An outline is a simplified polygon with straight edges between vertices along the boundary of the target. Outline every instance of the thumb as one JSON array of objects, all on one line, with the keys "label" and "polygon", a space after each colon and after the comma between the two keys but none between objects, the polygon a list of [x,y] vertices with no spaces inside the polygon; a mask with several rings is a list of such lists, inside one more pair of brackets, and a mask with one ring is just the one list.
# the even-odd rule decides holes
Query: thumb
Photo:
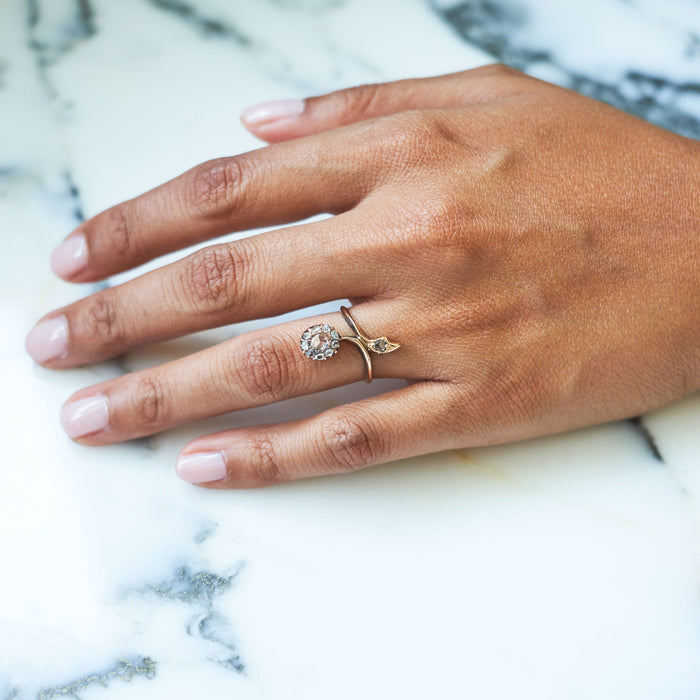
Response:
[{"label": "thumb", "polygon": [[305,99],[275,100],[254,105],[245,109],[241,115],[241,122],[255,135],[268,142],[276,142],[304,136],[367,119],[384,116],[407,110],[465,106],[515,92],[514,83],[523,79],[524,75],[503,65],[496,64],[430,78],[405,79],[392,82],[360,85]]}]

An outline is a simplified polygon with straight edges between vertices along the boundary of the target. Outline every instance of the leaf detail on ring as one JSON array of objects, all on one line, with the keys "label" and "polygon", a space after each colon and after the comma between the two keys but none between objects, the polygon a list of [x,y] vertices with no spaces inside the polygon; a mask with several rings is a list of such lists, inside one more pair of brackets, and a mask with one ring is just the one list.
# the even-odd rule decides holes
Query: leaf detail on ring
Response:
[{"label": "leaf detail on ring", "polygon": [[370,340],[367,344],[370,350],[376,353],[381,354],[385,354],[394,350],[400,347],[400,345],[395,343],[390,342],[385,336],[380,338]]}]

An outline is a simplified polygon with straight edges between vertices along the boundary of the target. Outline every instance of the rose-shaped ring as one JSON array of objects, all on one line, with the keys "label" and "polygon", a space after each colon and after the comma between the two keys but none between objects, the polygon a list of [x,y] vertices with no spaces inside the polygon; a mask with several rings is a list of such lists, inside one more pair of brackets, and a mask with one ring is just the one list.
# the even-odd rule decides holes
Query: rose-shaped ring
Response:
[{"label": "rose-shaped ring", "polygon": [[340,311],[356,335],[342,335],[327,323],[323,324],[317,324],[306,329],[301,336],[300,347],[302,352],[311,359],[318,360],[326,360],[333,356],[340,347],[340,342],[344,340],[350,341],[360,349],[365,363],[365,382],[371,382],[372,376],[371,352],[379,354],[386,354],[399,348],[400,344],[390,342],[385,336],[373,339],[363,332],[352,317],[347,307],[341,306]]}]

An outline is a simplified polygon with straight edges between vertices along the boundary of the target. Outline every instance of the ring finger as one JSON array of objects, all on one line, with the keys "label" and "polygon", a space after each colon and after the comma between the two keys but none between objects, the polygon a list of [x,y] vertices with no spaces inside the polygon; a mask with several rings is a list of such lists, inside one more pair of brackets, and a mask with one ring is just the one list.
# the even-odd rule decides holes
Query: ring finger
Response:
[{"label": "ring finger", "polygon": [[[95,445],[112,443],[156,433],[179,424],[320,391],[362,379],[364,367],[360,352],[348,342],[341,343],[336,356],[324,361],[311,360],[300,351],[299,342],[302,330],[317,323],[329,323],[343,335],[351,334],[340,312],[329,316],[292,321],[261,330],[248,332],[216,346],[154,368],[132,373],[79,391],[65,403],[61,413],[62,424],[69,436],[85,444]],[[388,357],[372,355],[374,375],[378,377],[428,378],[430,373],[425,359],[409,347],[402,347]],[[392,342],[403,343],[397,321],[402,315],[385,302],[364,302],[353,308],[353,315],[360,326],[370,332],[381,329],[374,337],[386,334]],[[413,336],[413,348],[419,347]]]}]

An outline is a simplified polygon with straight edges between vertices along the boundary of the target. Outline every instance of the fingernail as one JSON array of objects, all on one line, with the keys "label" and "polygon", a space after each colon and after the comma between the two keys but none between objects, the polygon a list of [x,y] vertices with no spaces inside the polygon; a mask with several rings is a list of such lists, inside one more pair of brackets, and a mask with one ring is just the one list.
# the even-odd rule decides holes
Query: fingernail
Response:
[{"label": "fingernail", "polygon": [[247,124],[253,126],[258,126],[276,121],[282,119],[292,118],[298,116],[304,111],[305,103],[304,99],[286,99],[282,100],[276,100],[260,103],[246,108],[241,114],[241,119]]},{"label": "fingernail", "polygon": [[180,478],[187,482],[196,484],[220,480],[224,478],[227,472],[225,462],[222,453],[218,452],[210,452],[208,453],[198,453],[183,455],[178,457],[176,465],[176,472]]},{"label": "fingernail", "polygon": [[86,267],[88,262],[86,238],[82,233],[71,237],[62,242],[51,254],[50,263],[51,268],[55,274],[61,277],[69,277],[74,275],[81,271]]},{"label": "fingernail", "polygon": [[106,429],[109,424],[109,414],[107,400],[102,394],[93,396],[66,403],[61,409],[60,416],[60,422],[65,432],[72,438],[82,437]]},{"label": "fingernail", "polygon": [[37,323],[27,335],[25,341],[25,348],[28,354],[38,363],[44,363],[64,356],[68,350],[68,324],[65,315]]}]

